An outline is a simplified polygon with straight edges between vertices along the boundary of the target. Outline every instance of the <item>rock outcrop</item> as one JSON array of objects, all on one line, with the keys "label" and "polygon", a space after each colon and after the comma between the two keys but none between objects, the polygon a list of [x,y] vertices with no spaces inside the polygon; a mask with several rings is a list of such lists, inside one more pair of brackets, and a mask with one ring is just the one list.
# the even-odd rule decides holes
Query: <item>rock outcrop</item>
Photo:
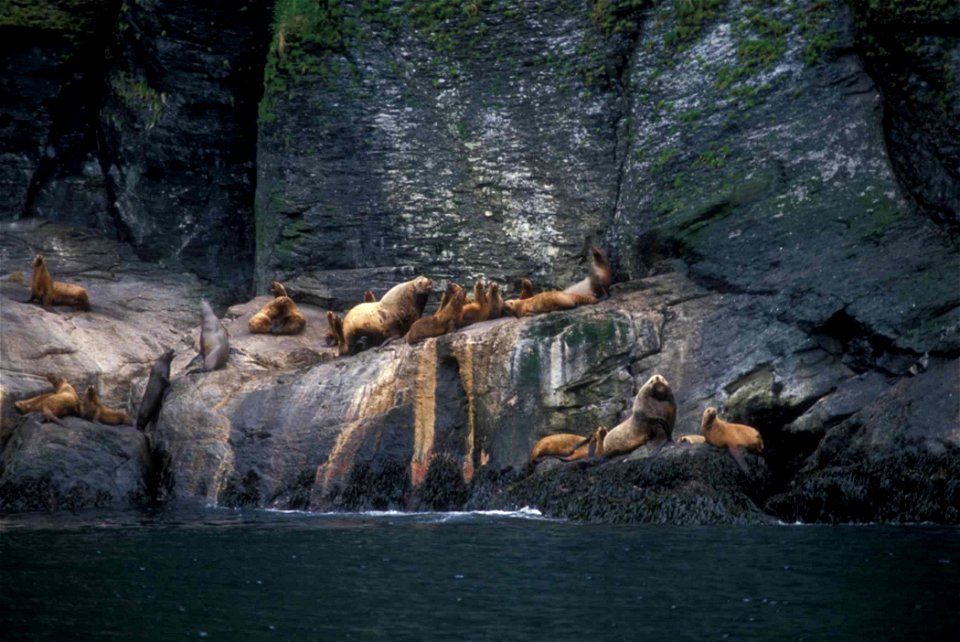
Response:
[{"label": "rock outcrop", "polygon": [[[958,221],[958,8],[941,0],[885,7],[842,0],[630,2],[254,2],[211,8],[163,0],[18,4],[0,23],[10,54],[0,104],[0,217],[56,220],[99,230],[94,234],[23,220],[2,228],[2,487],[37,498],[67,495],[24,491],[15,462],[53,439],[57,429],[14,415],[10,401],[44,391],[49,370],[65,373],[76,387],[96,383],[107,405],[133,407],[150,364],[167,344],[177,347],[170,396],[150,434],[144,474],[151,496],[177,501],[319,509],[500,507],[533,502],[551,513],[580,519],[697,522],[794,521],[958,521],[960,320]],[[413,348],[400,343],[340,360],[323,343],[326,309],[345,310],[371,288],[378,294],[417,273],[467,283],[480,276],[508,286],[528,275],[543,289],[582,278],[585,249],[594,243],[609,251],[619,282],[599,305],[531,319],[491,321]],[[621,420],[639,383],[656,371],[670,380],[680,405],[675,436],[696,432],[705,405],[761,430],[768,450],[746,476],[720,450],[681,445],[589,466],[526,465],[529,445],[550,432],[583,432]],[[263,297],[226,309],[233,350],[225,370],[188,376],[201,294],[226,305],[265,290],[273,278],[282,279],[309,319],[306,334],[292,337],[250,336],[245,323]],[[30,256],[47,254],[55,278],[81,281],[94,301],[91,314],[25,304]],[[132,488],[104,490],[111,498],[143,496]]]}]

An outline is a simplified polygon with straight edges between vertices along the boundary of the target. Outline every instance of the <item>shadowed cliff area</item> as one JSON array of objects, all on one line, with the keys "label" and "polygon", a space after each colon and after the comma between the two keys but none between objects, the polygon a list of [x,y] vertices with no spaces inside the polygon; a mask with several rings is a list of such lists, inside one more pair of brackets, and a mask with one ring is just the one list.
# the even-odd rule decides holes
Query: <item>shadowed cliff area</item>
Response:
[{"label": "shadowed cliff area", "polygon": [[[598,521],[742,523],[770,520],[959,522],[960,511],[960,252],[958,244],[960,65],[956,6],[937,0],[878,9],[865,2],[783,0],[356,2],[281,0],[275,3],[80,2],[14,3],[0,26],[10,37],[0,105],[2,153],[2,409],[0,507],[8,509],[125,505],[152,499],[319,510],[496,508],[535,505],[551,515]],[[530,277],[543,290],[582,279],[589,246],[602,246],[613,260],[616,284],[599,304],[538,317],[489,321],[413,347],[401,342],[341,359],[325,344],[326,310],[340,311],[419,274],[468,286],[477,278],[497,280],[511,297],[518,277]],[[726,452],[703,444],[673,444],[605,462],[527,464],[529,449],[538,438],[557,432],[587,433],[623,421],[640,386],[654,373],[668,378],[679,407],[674,437],[697,433],[704,407],[759,429],[767,447],[743,472]],[[99,432],[79,418],[60,428],[15,415],[12,401],[46,391],[45,373],[63,373],[77,389],[96,382],[105,401],[134,413],[150,367],[165,347],[176,348],[171,385],[158,421],[145,433]],[[251,335],[246,327],[273,278],[283,280],[307,317],[307,331],[295,337]],[[214,299],[232,340],[226,369],[188,376],[202,295]],[[94,304],[91,313],[29,304],[30,259],[45,254],[55,278],[85,285]],[[118,470],[110,481],[87,471]]]}]

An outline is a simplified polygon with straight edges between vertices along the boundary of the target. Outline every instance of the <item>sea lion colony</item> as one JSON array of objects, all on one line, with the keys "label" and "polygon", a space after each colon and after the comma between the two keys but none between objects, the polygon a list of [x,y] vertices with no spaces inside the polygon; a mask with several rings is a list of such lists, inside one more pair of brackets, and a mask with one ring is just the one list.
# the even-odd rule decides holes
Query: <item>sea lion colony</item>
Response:
[{"label": "sea lion colony", "polygon": [[[363,302],[349,309],[343,318],[331,311],[327,312],[329,328],[324,342],[344,356],[402,337],[411,345],[484,321],[505,316],[524,317],[593,304],[607,295],[612,279],[611,265],[602,251],[592,247],[589,276],[564,290],[535,293],[530,279],[520,279],[518,298],[504,301],[498,283],[475,282],[472,301],[467,299],[465,288],[451,281],[443,294],[437,311],[430,317],[421,317],[433,287],[433,280],[422,276],[390,288],[379,301],[371,290],[365,291]],[[529,457],[531,467],[546,457],[568,462],[591,458],[610,458],[624,455],[649,442],[661,446],[671,440],[678,407],[667,379],[656,373],[637,391],[630,416],[613,428],[600,426],[588,435],[561,433],[549,435],[535,442]],[[133,424],[134,420],[124,411],[103,406],[96,387],[89,385],[82,399],[63,377],[47,375],[55,391],[16,402],[14,407],[21,413],[40,411],[45,421],[59,422],[62,417],[74,415],[106,425]],[[715,407],[704,410],[700,436],[682,436],[681,443],[705,443],[729,450],[740,468],[748,472],[741,450],[762,454],[764,445],[757,429],[719,419]],[[298,334],[305,329],[306,319],[281,283],[274,280],[270,288],[275,297],[247,320],[252,334]],[[81,310],[90,310],[89,298],[83,287],[52,281],[44,256],[38,254],[33,261],[30,302],[38,299],[48,311],[52,305],[72,305]],[[230,352],[228,333],[207,302],[201,300],[201,329],[196,360],[203,365],[187,374],[224,368]],[[170,382],[170,366],[175,351],[168,348],[153,366],[137,413],[136,426],[143,431],[156,418]]]}]

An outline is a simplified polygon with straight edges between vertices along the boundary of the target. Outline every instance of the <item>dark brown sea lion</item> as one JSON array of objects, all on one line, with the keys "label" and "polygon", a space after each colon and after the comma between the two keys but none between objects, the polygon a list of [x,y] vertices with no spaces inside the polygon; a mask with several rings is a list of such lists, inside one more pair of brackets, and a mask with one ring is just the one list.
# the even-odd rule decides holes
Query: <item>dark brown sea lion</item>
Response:
[{"label": "dark brown sea lion", "polygon": [[628,453],[648,442],[659,440],[668,441],[672,439],[672,433],[676,420],[677,406],[671,389],[666,379],[657,373],[649,378],[636,395],[631,414],[627,419],[609,431],[603,443],[605,457],[612,457]]},{"label": "dark brown sea lion", "polygon": [[39,300],[45,309],[49,310],[54,305],[70,305],[84,311],[90,311],[89,297],[85,289],[80,286],[54,281],[49,272],[45,258],[38,254],[34,259],[32,264],[33,270],[31,280],[31,296],[27,302]]},{"label": "dark brown sea lion", "polygon": [[151,368],[149,379],[139,406],[136,425],[143,431],[150,422],[156,419],[159,413],[164,395],[170,384],[170,368],[174,353],[174,349],[167,349]]},{"label": "dark brown sea lion", "polygon": [[465,290],[457,284],[452,282],[448,284],[444,297],[447,297],[448,303],[438,310],[433,316],[420,318],[414,322],[406,336],[408,343],[412,345],[427,338],[441,336],[456,329],[456,322],[460,317],[462,309],[465,304]]},{"label": "dark brown sea lion", "polygon": [[716,407],[707,407],[703,413],[701,423],[701,432],[705,439],[706,443],[719,448],[726,448],[742,470],[747,474],[749,470],[742,456],[742,449],[757,454],[762,454],[764,449],[763,441],[759,431],[752,427],[747,425],[728,422],[719,418]]}]

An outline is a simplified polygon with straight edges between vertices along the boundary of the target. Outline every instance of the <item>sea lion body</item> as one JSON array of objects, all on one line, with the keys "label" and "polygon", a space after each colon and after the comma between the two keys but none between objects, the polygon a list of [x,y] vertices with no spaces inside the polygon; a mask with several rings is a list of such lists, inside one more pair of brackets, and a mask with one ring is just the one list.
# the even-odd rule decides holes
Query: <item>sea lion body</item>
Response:
[{"label": "sea lion body", "polygon": [[84,396],[80,401],[80,413],[83,418],[91,421],[108,425],[133,425],[133,420],[126,412],[109,408],[103,405],[97,390],[94,386],[88,386]]},{"label": "sea lion body", "polygon": [[591,269],[588,277],[565,289],[564,292],[583,295],[591,295],[598,298],[605,296],[612,281],[612,267],[604,253],[599,248],[593,247],[591,251]]},{"label": "sea lion body", "polygon": [[49,272],[45,258],[38,254],[34,259],[32,264],[33,270],[31,277],[31,296],[27,303],[38,299],[46,310],[55,305],[70,305],[84,311],[90,311],[89,297],[85,289],[80,286],[54,281]]},{"label": "sea lion body", "polygon": [[169,348],[157,361],[152,367],[147,385],[144,392],[138,411],[136,424],[138,428],[143,429],[158,416],[163,397],[170,384],[170,366],[175,352]]},{"label": "sea lion body", "polygon": [[67,416],[78,416],[80,412],[80,400],[74,388],[62,377],[48,374],[47,378],[54,387],[54,393],[44,393],[28,399],[19,401],[14,404],[16,410],[24,414],[37,411],[41,412],[45,420],[61,423],[60,418]]},{"label": "sea lion body", "polygon": [[488,307],[489,305],[488,319],[498,319],[505,315],[505,303],[501,293],[499,284],[495,283],[491,283],[488,288],[487,293]]},{"label": "sea lion body", "polygon": [[604,456],[611,457],[628,453],[650,441],[664,439],[668,441],[672,439],[672,433],[676,420],[677,405],[667,380],[658,373],[649,378],[636,395],[631,414],[628,418],[609,431],[603,442]]},{"label": "sea lion body", "polygon": [[474,288],[474,292],[473,301],[464,305],[457,327],[462,328],[474,323],[482,322],[488,319],[490,314],[490,303],[487,296],[487,290],[481,281],[476,281]]},{"label": "sea lion body", "polygon": [[565,433],[550,435],[539,440],[531,450],[529,461],[534,464],[540,459],[546,457],[555,457],[568,462],[586,458],[592,456],[604,456],[604,441],[607,434],[607,429],[601,426],[588,436]]},{"label": "sea lion body", "polygon": [[393,287],[377,302],[366,302],[353,306],[342,320],[334,312],[328,312],[328,322],[337,341],[339,355],[351,354],[357,350],[359,342],[363,341],[367,347],[378,345],[387,340],[405,335],[411,326],[421,315],[432,290],[432,282],[429,278],[421,276]]},{"label": "sea lion body", "polygon": [[248,326],[251,333],[274,334],[280,334],[287,335],[298,334],[304,330],[307,321],[292,299],[287,296],[279,296],[269,302],[250,318]]},{"label": "sea lion body", "polygon": [[222,368],[225,364],[229,355],[229,341],[227,332],[207,301],[202,299],[201,303],[202,319],[200,341],[201,352],[204,362],[204,370],[210,371]]},{"label": "sea lion body", "polygon": [[465,304],[465,290],[456,283],[449,284],[445,293],[448,302],[431,317],[422,317],[414,322],[406,336],[408,343],[412,345],[430,337],[437,337],[455,330],[457,321]]},{"label": "sea lion body", "polygon": [[596,303],[597,299],[593,296],[561,291],[550,291],[537,294],[525,299],[513,299],[505,302],[505,307],[510,314],[518,318],[574,308],[580,305],[587,305]]},{"label": "sea lion body", "polygon": [[745,450],[759,455],[763,453],[764,445],[760,432],[751,426],[724,421],[718,417],[717,408],[709,407],[704,410],[701,422],[701,432],[705,439],[706,443],[719,448],[727,448],[741,469],[745,472],[749,472],[740,450]]}]

